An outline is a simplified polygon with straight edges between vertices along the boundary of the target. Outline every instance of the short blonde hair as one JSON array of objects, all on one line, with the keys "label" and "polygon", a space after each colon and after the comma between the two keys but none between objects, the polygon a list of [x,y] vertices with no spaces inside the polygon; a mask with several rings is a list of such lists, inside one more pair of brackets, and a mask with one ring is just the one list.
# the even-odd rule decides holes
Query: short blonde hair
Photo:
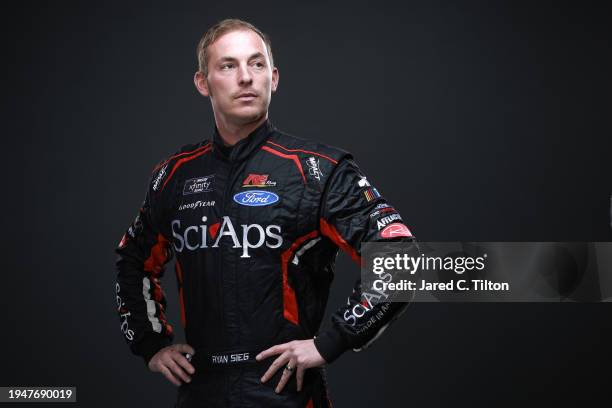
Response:
[{"label": "short blonde hair", "polygon": [[271,44],[269,37],[253,25],[245,21],[238,19],[226,19],[217,23],[208,29],[199,42],[197,47],[198,69],[201,72],[207,77],[208,75],[208,47],[223,35],[233,31],[250,30],[254,32],[260,36],[266,45],[271,67],[273,68],[274,66]]}]

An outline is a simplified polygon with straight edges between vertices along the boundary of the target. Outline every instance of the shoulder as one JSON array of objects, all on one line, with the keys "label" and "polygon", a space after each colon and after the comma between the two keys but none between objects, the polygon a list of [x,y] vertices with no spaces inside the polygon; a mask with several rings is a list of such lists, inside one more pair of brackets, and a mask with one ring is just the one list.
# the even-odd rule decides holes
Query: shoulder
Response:
[{"label": "shoulder", "polygon": [[162,190],[164,185],[168,182],[176,170],[181,164],[194,159],[210,151],[212,144],[211,140],[205,140],[198,143],[192,144],[187,144],[182,146],[176,151],[159,161],[154,167],[151,174],[151,188],[154,192]]},{"label": "shoulder", "polygon": [[292,153],[305,156],[312,155],[317,156],[332,163],[336,163],[347,157],[351,157],[350,153],[343,149],[323,143],[313,139],[308,139],[289,134],[282,131],[276,130],[272,136],[267,142],[272,147],[274,147],[281,151]]},{"label": "shoulder", "polygon": [[313,178],[318,182],[324,182],[339,164],[349,159],[352,159],[352,155],[346,150],[314,140],[295,136],[276,129],[272,135],[266,142],[263,148],[274,154],[288,158],[296,158],[301,164],[305,173]]}]

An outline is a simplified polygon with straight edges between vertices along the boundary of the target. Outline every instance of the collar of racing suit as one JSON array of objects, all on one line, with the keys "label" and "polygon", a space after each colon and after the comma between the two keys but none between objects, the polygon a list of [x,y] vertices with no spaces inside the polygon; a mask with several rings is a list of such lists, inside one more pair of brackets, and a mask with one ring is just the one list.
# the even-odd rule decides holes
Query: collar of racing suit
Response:
[{"label": "collar of racing suit", "polygon": [[274,127],[268,118],[266,121],[253,131],[245,138],[241,140],[233,146],[226,146],[221,137],[216,126],[215,127],[213,138],[214,145],[213,150],[222,158],[229,161],[241,161],[246,159],[252,152],[260,147],[270,136],[274,130]]}]

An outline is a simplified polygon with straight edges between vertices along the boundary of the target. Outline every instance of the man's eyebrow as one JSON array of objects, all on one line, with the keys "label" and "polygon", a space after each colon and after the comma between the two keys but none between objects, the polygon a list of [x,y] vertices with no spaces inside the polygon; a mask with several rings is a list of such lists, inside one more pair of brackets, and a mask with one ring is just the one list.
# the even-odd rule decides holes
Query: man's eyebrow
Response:
[{"label": "man's eyebrow", "polygon": [[234,62],[232,61],[237,61],[237,59],[233,57],[226,56],[219,59],[219,63],[227,62],[229,61]]},{"label": "man's eyebrow", "polygon": [[264,57],[264,54],[260,52],[258,52],[253,54],[249,57],[248,61],[249,60],[250,60],[261,57]]},{"label": "man's eyebrow", "polygon": [[[237,61],[237,58],[228,56],[224,56],[226,57],[222,57],[219,59],[219,63],[228,62],[233,62]],[[250,60],[257,58],[264,57],[264,54],[260,52],[258,52],[253,54],[247,59]]]}]

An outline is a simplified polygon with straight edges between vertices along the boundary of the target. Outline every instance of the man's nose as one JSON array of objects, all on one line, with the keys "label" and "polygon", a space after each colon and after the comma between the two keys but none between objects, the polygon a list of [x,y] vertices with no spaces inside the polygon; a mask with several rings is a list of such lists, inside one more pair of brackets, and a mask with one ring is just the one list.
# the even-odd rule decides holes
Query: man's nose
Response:
[{"label": "man's nose", "polygon": [[249,72],[248,65],[246,64],[241,64],[239,68],[239,82],[241,85],[246,84],[250,84],[252,81],[251,73]]}]

